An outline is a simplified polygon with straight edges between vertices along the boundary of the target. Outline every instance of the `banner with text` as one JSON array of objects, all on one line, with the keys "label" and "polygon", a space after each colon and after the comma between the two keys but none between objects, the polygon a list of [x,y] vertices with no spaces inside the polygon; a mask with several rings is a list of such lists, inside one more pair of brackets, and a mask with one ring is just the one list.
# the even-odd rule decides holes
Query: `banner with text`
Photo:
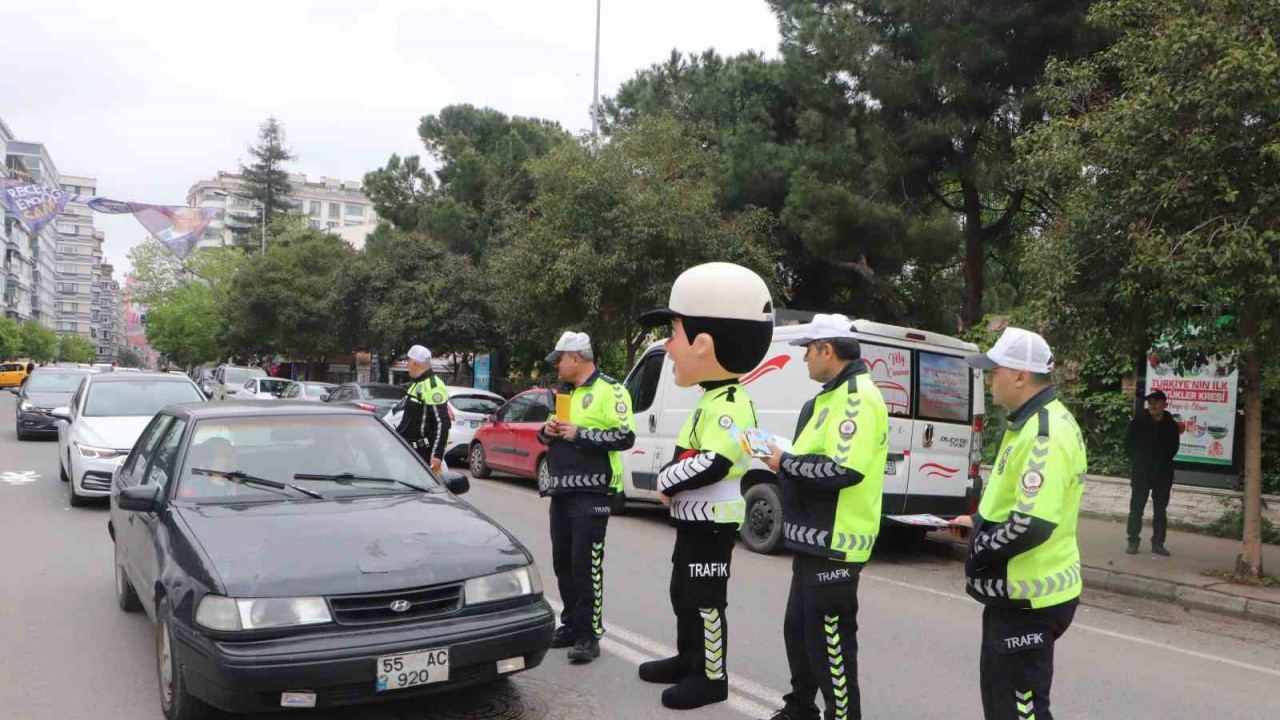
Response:
[{"label": "banner with text", "polygon": [[0,181],[0,199],[6,208],[16,216],[33,236],[59,214],[74,196],[61,190],[16,180],[6,179]]},{"label": "banner with text", "polygon": [[1238,373],[1212,363],[1207,366],[1188,371],[1179,372],[1168,364],[1160,362],[1158,355],[1153,352],[1149,356],[1146,381],[1147,392],[1162,390],[1168,397],[1168,409],[1179,426],[1181,445],[1175,461],[1220,465],[1232,465],[1236,419]]}]

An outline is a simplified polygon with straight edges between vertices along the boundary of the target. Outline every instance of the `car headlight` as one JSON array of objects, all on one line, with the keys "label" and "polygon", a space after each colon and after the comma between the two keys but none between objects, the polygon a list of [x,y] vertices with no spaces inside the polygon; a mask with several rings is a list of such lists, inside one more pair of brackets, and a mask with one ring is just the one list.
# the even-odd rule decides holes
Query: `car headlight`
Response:
[{"label": "car headlight", "polygon": [[81,457],[88,459],[111,459],[119,457],[125,454],[118,451],[116,449],[91,446],[83,444],[75,443],[76,447]]},{"label": "car headlight", "polygon": [[19,403],[19,411],[30,412],[36,410],[36,406],[24,400]]},{"label": "car headlight", "polygon": [[464,585],[464,603],[470,605],[498,601],[528,595],[541,593],[543,589],[540,575],[534,563],[514,570],[467,580]]},{"label": "car headlight", "polygon": [[329,623],[332,619],[326,601],[321,597],[281,598],[261,598],[239,599],[207,594],[201,601],[196,614],[196,623],[208,629],[218,631],[241,631]]}]

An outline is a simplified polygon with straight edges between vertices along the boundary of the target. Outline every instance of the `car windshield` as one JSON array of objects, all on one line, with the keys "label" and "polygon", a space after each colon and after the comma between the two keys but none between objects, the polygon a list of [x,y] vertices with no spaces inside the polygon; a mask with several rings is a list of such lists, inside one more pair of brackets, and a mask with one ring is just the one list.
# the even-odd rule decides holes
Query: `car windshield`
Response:
[{"label": "car windshield", "polygon": [[306,395],[314,397],[322,397],[329,393],[335,386],[331,385],[311,384],[304,385]]},{"label": "car windshield", "polygon": [[26,392],[73,393],[87,373],[83,371],[73,371],[37,372],[32,374],[27,381]]},{"label": "car windshield", "polygon": [[266,375],[265,371],[253,369],[233,368],[227,367],[225,374],[225,384],[230,385],[243,385],[245,381],[252,377],[261,377]]},{"label": "car windshield", "polygon": [[191,383],[168,380],[151,380],[141,378],[122,382],[100,382],[92,384],[85,405],[84,416],[96,417],[152,416],[164,407],[171,404],[203,401],[204,397]]},{"label": "car windshield", "polygon": [[284,379],[264,379],[259,381],[260,391],[273,393],[282,391],[291,385],[291,381]]},{"label": "car windshield", "polygon": [[[179,498],[206,501],[242,501],[291,499],[269,488],[233,482],[225,477],[191,472],[195,469],[244,473],[271,481],[293,484],[329,498],[361,495],[418,492],[402,484],[376,480],[360,481],[359,476],[394,479],[422,490],[432,491],[441,487],[413,451],[407,450],[388,426],[369,415],[285,415],[277,416],[206,419],[198,422],[192,434],[177,492]],[[337,480],[296,478],[300,475],[330,476],[343,474],[358,477]],[[301,493],[293,499],[306,499]]]},{"label": "car windshield", "polygon": [[458,412],[467,412],[487,415],[494,413],[500,408],[501,402],[485,396],[456,395],[450,398],[450,403]]},{"label": "car windshield", "polygon": [[381,400],[398,399],[404,395],[404,390],[398,387],[383,385],[364,385],[362,387],[366,395],[370,399]]}]

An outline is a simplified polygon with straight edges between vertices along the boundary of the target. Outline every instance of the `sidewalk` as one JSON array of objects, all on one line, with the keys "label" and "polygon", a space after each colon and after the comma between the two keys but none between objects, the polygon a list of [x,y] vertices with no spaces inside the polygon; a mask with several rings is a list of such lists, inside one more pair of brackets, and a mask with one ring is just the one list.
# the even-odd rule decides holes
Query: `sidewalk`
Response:
[{"label": "sidewalk", "polygon": [[[1232,571],[1241,549],[1239,541],[1171,530],[1167,532],[1166,546],[1174,556],[1162,557],[1150,553],[1150,523],[1145,523],[1140,551],[1137,555],[1126,555],[1127,535],[1124,522],[1081,517],[1078,524],[1078,537],[1086,587],[1104,588],[1116,592],[1157,598],[1212,612],[1226,612],[1268,622],[1280,623],[1280,587],[1265,588],[1229,583],[1217,577],[1202,574],[1205,570]],[[1270,574],[1280,574],[1280,546],[1263,544],[1263,570]]]},{"label": "sidewalk", "polygon": [[[1150,525],[1144,525],[1140,552],[1134,556],[1126,554],[1127,534],[1124,522],[1080,516],[1078,523],[1078,542],[1081,553],[1085,593],[1091,587],[1119,593],[1160,599],[1209,612],[1233,614],[1264,622],[1280,623],[1280,587],[1267,588],[1233,584],[1216,577],[1202,574],[1205,570],[1232,571],[1242,544],[1238,541],[1173,530],[1167,532],[1166,545],[1173,557],[1161,557],[1150,553]],[[1280,575],[1280,546],[1264,545],[1264,572]],[[945,532],[936,532],[929,535],[936,541],[956,544]]]}]

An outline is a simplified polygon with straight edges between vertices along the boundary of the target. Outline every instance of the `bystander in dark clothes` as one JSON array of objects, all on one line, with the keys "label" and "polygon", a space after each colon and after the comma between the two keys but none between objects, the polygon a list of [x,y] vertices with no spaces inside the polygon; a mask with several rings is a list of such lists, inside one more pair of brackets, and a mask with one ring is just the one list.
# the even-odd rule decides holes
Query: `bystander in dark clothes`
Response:
[{"label": "bystander in dark clothes", "polygon": [[1143,517],[1149,495],[1152,501],[1154,514],[1151,544],[1153,553],[1166,556],[1171,555],[1165,546],[1168,507],[1173,479],[1174,458],[1180,447],[1180,431],[1174,418],[1166,412],[1167,398],[1163,391],[1157,390],[1146,395],[1147,407],[1131,420],[1125,438],[1125,450],[1131,462],[1131,499],[1127,525],[1128,541],[1127,554],[1138,553]]}]

